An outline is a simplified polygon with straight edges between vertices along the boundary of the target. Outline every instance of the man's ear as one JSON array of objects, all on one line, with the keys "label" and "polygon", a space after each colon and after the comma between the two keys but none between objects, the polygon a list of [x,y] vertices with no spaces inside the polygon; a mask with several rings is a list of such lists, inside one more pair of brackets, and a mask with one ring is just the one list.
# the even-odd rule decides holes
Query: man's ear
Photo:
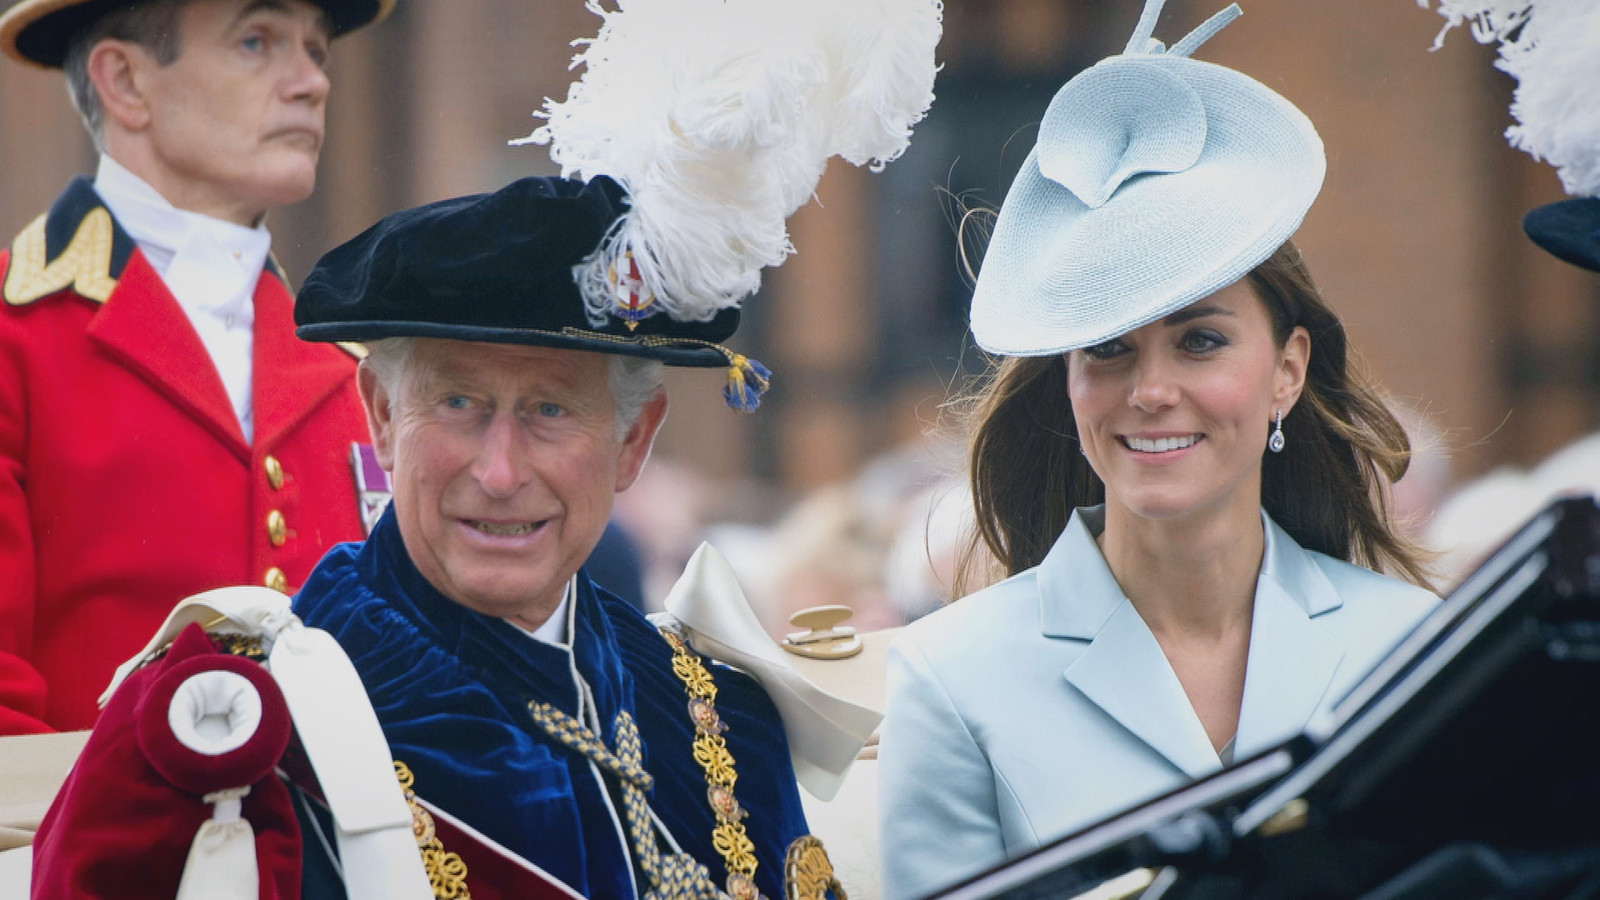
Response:
[{"label": "man's ear", "polygon": [[366,414],[376,456],[384,471],[392,472],[394,463],[394,447],[393,398],[371,366],[364,361],[359,367],[357,374],[358,388]]},{"label": "man's ear", "polygon": [[136,132],[148,127],[152,116],[148,94],[148,79],[146,73],[158,64],[144,48],[134,44],[113,39],[99,41],[91,50],[87,63],[87,72],[98,98],[103,115],[102,124],[114,124],[122,130]]},{"label": "man's ear", "polygon": [[666,417],[668,402],[665,388],[660,386],[644,405],[638,417],[623,439],[619,452],[616,491],[621,492],[631,486],[637,478],[650,454],[655,437]]},{"label": "man's ear", "polygon": [[1302,326],[1296,326],[1281,349],[1278,370],[1278,382],[1274,397],[1275,406],[1282,409],[1286,416],[1301,396],[1307,376],[1312,348],[1308,330]]}]

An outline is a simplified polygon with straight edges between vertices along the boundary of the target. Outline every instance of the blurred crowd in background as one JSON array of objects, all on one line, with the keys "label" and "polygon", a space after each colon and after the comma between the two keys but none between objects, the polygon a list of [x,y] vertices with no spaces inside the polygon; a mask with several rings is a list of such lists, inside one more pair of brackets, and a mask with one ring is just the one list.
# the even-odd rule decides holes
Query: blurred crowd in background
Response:
[{"label": "blurred crowd in background", "polygon": [[[1080,0],[948,0],[935,105],[904,158],[882,173],[830,169],[814,202],[790,222],[796,254],[749,303],[738,349],[766,362],[777,376],[763,408],[753,416],[730,415],[710,390],[673,390],[675,404],[644,479],[619,498],[612,545],[636,571],[638,602],[657,607],[698,542],[709,539],[725,552],[776,635],[795,609],[848,603],[861,630],[898,625],[949,601],[954,561],[971,536],[960,423],[943,406],[984,364],[965,336],[970,288],[957,235],[964,208],[999,204],[1053,92],[1080,67],[1117,49],[1138,14],[1138,4]],[[1309,4],[1296,0],[1250,0],[1243,19],[1208,46],[1208,57],[1254,74],[1305,110],[1328,145],[1328,184],[1298,240],[1318,281],[1410,428],[1417,457],[1393,498],[1424,543],[1438,552],[1438,584],[1444,589],[1556,493],[1600,490],[1600,279],[1548,257],[1524,239],[1517,226],[1523,211],[1563,196],[1553,172],[1505,146],[1510,80],[1488,64],[1493,50],[1459,39],[1430,54],[1439,16],[1412,3]],[[505,146],[537,124],[527,114],[569,85],[570,39],[593,33],[596,21],[579,0],[403,0],[390,20],[335,47],[328,138],[316,195],[272,220],[277,251],[292,280],[303,277],[320,254],[393,210],[465,192],[491,190],[518,176],[554,172],[542,148]],[[73,174],[92,171],[94,155],[53,74],[8,68],[0,82],[0,167],[12,175],[0,200],[0,232],[16,234]],[[1212,0],[1171,0],[1161,30],[1180,35],[1217,9]],[[673,372],[671,380],[715,377]]]}]

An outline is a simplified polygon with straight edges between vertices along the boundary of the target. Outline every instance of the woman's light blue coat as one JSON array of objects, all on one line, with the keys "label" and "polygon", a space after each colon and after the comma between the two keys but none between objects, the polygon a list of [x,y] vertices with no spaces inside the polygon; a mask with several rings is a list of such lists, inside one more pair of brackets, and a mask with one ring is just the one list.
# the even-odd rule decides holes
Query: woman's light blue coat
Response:
[{"label": "woman's light blue coat", "polygon": [[[891,649],[887,708],[879,759],[884,894],[889,899],[919,897],[1221,768],[1221,762],[1156,639],[1118,586],[1093,539],[1103,528],[1103,507],[1080,508],[1041,564],[909,625]],[[1244,759],[1299,733],[1314,714],[1333,705],[1438,599],[1422,589],[1301,547],[1263,513],[1265,548],[1257,584],[1235,758]]]}]

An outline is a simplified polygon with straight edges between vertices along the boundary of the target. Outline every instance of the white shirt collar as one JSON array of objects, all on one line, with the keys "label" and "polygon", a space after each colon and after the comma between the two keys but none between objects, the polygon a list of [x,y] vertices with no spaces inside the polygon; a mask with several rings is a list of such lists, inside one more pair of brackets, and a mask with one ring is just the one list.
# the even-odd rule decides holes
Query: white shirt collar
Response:
[{"label": "white shirt collar", "polygon": [[262,224],[249,228],[175,207],[150,184],[108,156],[101,155],[94,188],[123,229],[132,237],[189,319],[215,365],[247,443],[253,441],[253,354],[254,296],[270,250],[270,235]]},{"label": "white shirt collar", "polygon": [[565,649],[570,648],[568,624],[572,605],[571,600],[575,590],[575,579],[568,584],[560,603],[547,620],[536,629],[531,630],[512,623],[516,627],[532,638],[546,644]]},{"label": "white shirt collar", "polygon": [[119,224],[140,247],[154,268],[165,276],[178,252],[202,255],[207,263],[226,269],[236,268],[250,275],[249,281],[252,288],[264,265],[270,249],[271,238],[263,223],[249,228],[201,214],[176,208],[147,182],[107,155],[101,154],[94,187]]}]

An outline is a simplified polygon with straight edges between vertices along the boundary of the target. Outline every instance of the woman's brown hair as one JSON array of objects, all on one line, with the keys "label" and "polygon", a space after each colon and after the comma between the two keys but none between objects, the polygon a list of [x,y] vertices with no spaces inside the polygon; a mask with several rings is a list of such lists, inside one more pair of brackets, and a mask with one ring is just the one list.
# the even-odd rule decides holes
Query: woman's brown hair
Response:
[{"label": "woman's brown hair", "polygon": [[[1263,455],[1261,503],[1272,519],[1303,547],[1428,586],[1422,551],[1397,530],[1388,510],[1387,488],[1405,473],[1412,451],[1401,424],[1382,402],[1376,383],[1361,367],[1351,365],[1344,326],[1321,299],[1297,248],[1289,241],[1250,273],[1247,279],[1267,309],[1280,347],[1298,325],[1307,328],[1311,341],[1310,361],[1302,397],[1282,421],[1289,439],[1283,452]],[[1104,502],[1104,485],[1079,450],[1077,430],[1069,399],[1065,356],[1003,358],[956,407],[971,422],[970,473],[977,527],[962,559],[955,587],[957,596],[1039,564],[1066,526],[1074,508]]]}]

